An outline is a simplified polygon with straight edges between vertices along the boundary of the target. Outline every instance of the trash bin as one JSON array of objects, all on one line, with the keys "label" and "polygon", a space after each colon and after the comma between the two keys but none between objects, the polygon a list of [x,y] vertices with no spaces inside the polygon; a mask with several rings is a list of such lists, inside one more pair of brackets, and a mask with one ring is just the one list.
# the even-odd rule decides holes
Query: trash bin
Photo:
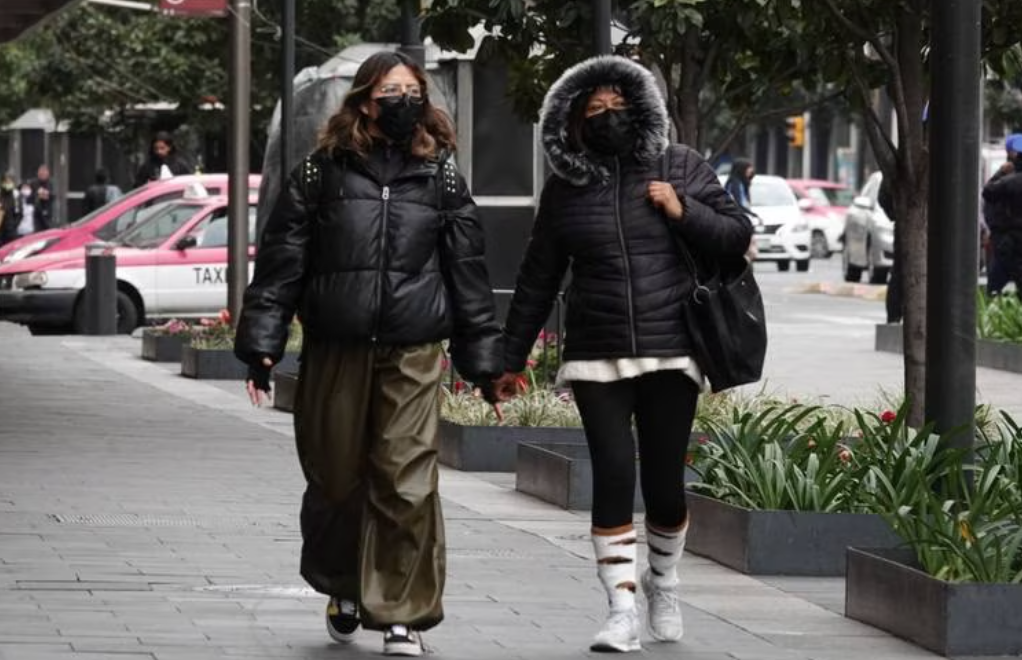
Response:
[{"label": "trash bin", "polygon": [[113,244],[100,242],[86,244],[86,280],[83,301],[85,317],[84,322],[84,335],[113,335],[117,333],[117,299],[116,260]]}]

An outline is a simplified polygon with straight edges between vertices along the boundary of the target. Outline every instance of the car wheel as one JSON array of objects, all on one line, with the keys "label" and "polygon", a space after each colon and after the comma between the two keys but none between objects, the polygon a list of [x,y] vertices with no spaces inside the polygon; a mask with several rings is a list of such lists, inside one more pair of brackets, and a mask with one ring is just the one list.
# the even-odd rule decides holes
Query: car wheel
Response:
[{"label": "car wheel", "polygon": [[855,283],[861,282],[862,268],[851,264],[850,261],[848,246],[846,245],[844,250],[842,253],[842,261],[845,281]]},{"label": "car wheel", "polygon": [[810,260],[802,260],[796,261],[796,267],[798,272],[808,272],[810,267]]},{"label": "car wheel", "polygon": [[781,260],[777,261],[777,265],[778,271],[783,272],[789,272],[791,264],[789,260]]},{"label": "car wheel", "polygon": [[[116,304],[117,313],[116,330],[118,334],[130,334],[139,324],[140,314],[139,310],[129,295],[122,291],[118,290]],[[84,294],[79,299],[75,309],[74,330],[79,334],[85,334],[86,324],[84,301]]]},{"label": "car wheel", "polygon": [[824,233],[820,231],[815,231],[812,233],[811,244],[811,258],[822,259],[829,258],[832,254],[826,237]]}]

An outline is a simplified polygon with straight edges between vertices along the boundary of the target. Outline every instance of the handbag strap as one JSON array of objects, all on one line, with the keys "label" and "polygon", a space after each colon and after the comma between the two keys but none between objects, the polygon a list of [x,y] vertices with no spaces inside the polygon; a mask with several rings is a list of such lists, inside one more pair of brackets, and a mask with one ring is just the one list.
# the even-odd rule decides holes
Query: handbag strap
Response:
[{"label": "handbag strap", "polygon": [[[701,288],[705,288],[700,281],[696,264],[685,242],[676,232],[672,232],[675,236],[676,242],[682,255],[683,260],[688,268],[693,278],[697,292]],[[667,183],[671,183],[670,177],[671,163],[671,147],[668,146],[661,158],[661,180]]]}]

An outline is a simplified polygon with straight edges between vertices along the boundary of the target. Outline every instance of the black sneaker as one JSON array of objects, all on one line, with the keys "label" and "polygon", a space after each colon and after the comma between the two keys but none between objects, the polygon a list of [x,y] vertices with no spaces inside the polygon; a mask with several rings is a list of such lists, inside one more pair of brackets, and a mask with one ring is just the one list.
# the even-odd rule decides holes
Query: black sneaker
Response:
[{"label": "black sneaker", "polygon": [[423,655],[423,646],[420,634],[403,625],[392,625],[384,632],[384,644],[383,655],[392,656],[417,657]]},{"label": "black sneaker", "polygon": [[358,618],[357,605],[354,601],[331,597],[328,603],[326,611],[326,624],[327,632],[333,640],[339,643],[349,643],[353,641],[356,631],[360,624],[360,619]]}]

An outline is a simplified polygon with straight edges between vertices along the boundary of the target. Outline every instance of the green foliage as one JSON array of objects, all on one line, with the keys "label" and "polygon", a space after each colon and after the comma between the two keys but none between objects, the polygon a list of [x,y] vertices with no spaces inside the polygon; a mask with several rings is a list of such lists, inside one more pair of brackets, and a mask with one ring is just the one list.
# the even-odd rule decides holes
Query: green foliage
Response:
[{"label": "green foliage", "polygon": [[[0,91],[0,118],[15,116],[33,106],[50,107],[60,119],[69,120],[77,129],[115,132],[125,123],[133,105],[160,102],[179,104],[179,120],[194,126],[212,128],[222,127],[226,121],[225,112],[202,110],[199,105],[211,98],[224,103],[228,100],[229,28],[228,19],[187,19],[167,17],[154,13],[83,3],[71,8],[15,44],[0,48],[0,72],[6,83]],[[339,47],[364,40],[393,42],[397,39],[399,11],[397,0],[304,0],[297,4],[296,70],[321,64],[338,52]],[[262,134],[272,113],[280,85],[279,2],[253,2],[252,35],[252,103],[254,135]]]},{"label": "green foliage", "polygon": [[[1019,478],[1022,461],[1022,431],[1009,416],[1005,415],[994,431],[982,433],[974,461],[965,461],[962,451],[947,447],[938,448],[935,455],[944,466],[942,478],[923,487],[897,492],[894,486],[875,491],[874,507],[915,552],[921,567],[934,577],[953,582],[1022,583],[1022,495]],[[884,472],[882,468],[874,467],[870,473]]]},{"label": "green foliage", "polygon": [[977,338],[1022,344],[1022,302],[1016,295],[1004,294],[990,298],[980,289],[977,300]]},{"label": "green foliage", "polygon": [[[778,98],[786,97],[799,111],[812,101],[800,92],[796,73],[801,45],[777,36],[787,36],[786,15],[762,0],[730,0],[726,2],[703,0],[620,0],[615,3],[615,21],[629,33],[619,52],[658,67],[668,82],[668,107],[681,141],[700,146],[700,131],[712,133],[716,147],[726,144],[746,122],[761,115],[768,105],[779,115],[792,109],[779,107]],[[469,29],[481,22],[489,31],[499,27],[499,33],[488,39],[483,55],[499,57],[509,68],[509,96],[520,115],[533,120],[551,83],[568,67],[593,54],[593,21],[592,2],[547,0],[526,3],[521,0],[434,0],[425,20],[424,31],[444,48],[465,51],[473,44]]]}]

